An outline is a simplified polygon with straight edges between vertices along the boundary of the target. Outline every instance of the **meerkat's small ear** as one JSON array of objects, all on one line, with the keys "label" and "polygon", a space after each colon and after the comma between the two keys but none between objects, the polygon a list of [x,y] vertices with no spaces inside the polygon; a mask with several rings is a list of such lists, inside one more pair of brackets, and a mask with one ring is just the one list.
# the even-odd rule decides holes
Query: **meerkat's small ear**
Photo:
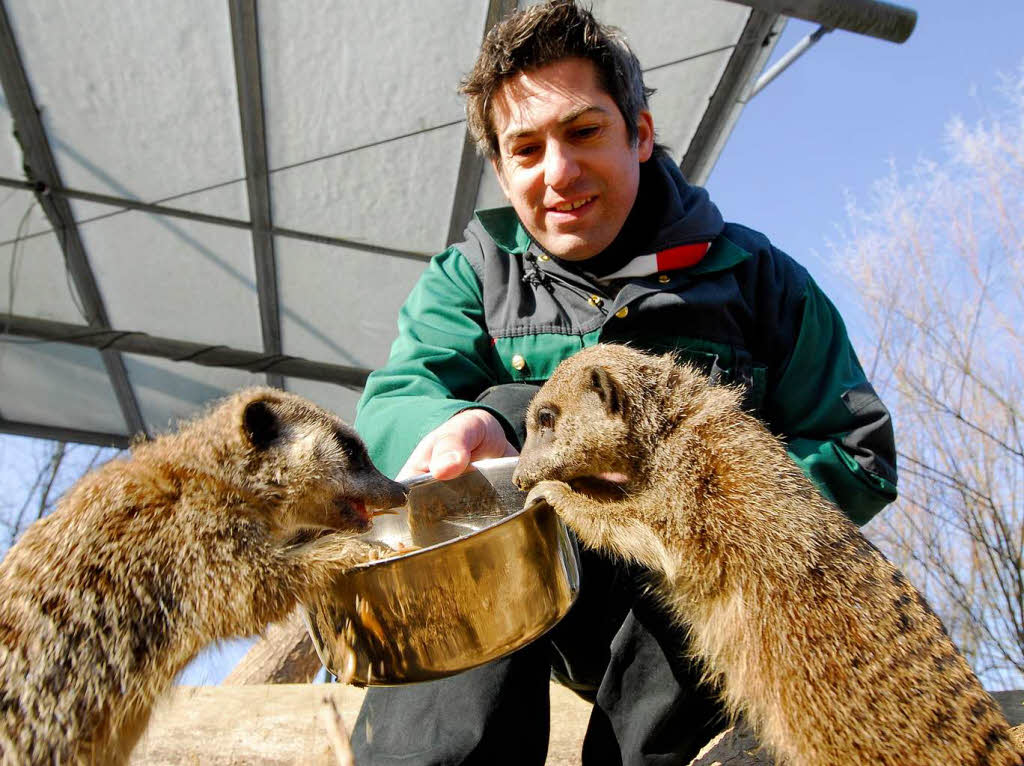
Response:
[{"label": "meerkat's small ear", "polygon": [[270,407],[268,401],[259,399],[251,402],[245,406],[243,414],[243,427],[245,435],[253,446],[259,449],[263,449],[269,446],[278,436],[280,432],[277,416]]},{"label": "meerkat's small ear", "polygon": [[604,367],[594,366],[589,369],[589,383],[592,390],[596,392],[605,407],[608,414],[620,416],[624,415],[625,399],[620,384]]}]

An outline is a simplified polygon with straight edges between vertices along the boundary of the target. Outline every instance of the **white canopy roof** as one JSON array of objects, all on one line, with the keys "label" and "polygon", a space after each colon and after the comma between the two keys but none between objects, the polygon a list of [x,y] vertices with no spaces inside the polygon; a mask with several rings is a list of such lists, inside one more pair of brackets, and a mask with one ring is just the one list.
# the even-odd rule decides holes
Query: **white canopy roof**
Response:
[{"label": "white canopy roof", "polygon": [[[209,400],[244,385],[270,383],[308,396],[350,420],[365,375],[384,362],[394,336],[396,312],[431,255],[458,238],[473,209],[503,203],[498,188],[467,140],[458,80],[471,66],[485,28],[515,0],[404,0],[388,3],[341,0],[176,0],[172,2],[4,0],[0,7],[0,285],[0,431],[123,446],[134,433],[154,434]],[[595,15],[624,29],[657,92],[652,104],[660,141],[672,147],[689,179],[703,182],[785,22],[773,0],[597,0]],[[806,18],[841,27],[882,6],[870,0],[793,0]]]}]

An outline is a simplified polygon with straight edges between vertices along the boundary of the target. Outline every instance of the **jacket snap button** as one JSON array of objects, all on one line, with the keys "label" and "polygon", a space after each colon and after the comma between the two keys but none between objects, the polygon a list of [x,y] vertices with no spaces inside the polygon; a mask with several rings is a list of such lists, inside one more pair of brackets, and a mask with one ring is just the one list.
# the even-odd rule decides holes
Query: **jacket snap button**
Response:
[{"label": "jacket snap button", "polygon": [[590,295],[589,302],[593,305],[599,307],[603,304],[603,300],[600,296],[596,295]]},{"label": "jacket snap button", "polygon": [[658,277],[658,281],[663,284],[668,282],[670,281],[670,277],[668,275],[664,274],[660,274]]},{"label": "jacket snap button", "polygon": [[623,307],[614,313],[617,318],[624,318],[628,315],[629,311],[628,305],[627,307]]},{"label": "jacket snap button", "polygon": [[521,354],[517,354],[512,357],[511,364],[515,370],[520,371],[524,369],[526,365],[526,360]]},{"label": "jacket snap button", "polygon": [[545,262],[551,259],[550,258],[547,254],[542,254],[538,255],[538,260],[544,262]]}]

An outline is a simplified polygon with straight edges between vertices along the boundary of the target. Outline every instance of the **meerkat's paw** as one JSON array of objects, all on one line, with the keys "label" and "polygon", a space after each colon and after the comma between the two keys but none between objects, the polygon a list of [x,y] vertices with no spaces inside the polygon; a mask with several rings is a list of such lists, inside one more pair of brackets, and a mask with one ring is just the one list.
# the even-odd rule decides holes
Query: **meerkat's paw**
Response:
[{"label": "meerkat's paw", "polygon": [[561,511],[560,506],[564,506],[563,501],[572,490],[567,483],[561,481],[545,480],[536,484],[528,493],[524,507],[529,507],[542,499],[556,511]]},{"label": "meerkat's paw", "polygon": [[543,500],[558,514],[562,521],[579,534],[584,530],[588,530],[594,523],[593,503],[587,498],[576,492],[568,483],[554,480],[544,480],[533,486],[528,495],[524,507],[529,507],[536,502]]}]

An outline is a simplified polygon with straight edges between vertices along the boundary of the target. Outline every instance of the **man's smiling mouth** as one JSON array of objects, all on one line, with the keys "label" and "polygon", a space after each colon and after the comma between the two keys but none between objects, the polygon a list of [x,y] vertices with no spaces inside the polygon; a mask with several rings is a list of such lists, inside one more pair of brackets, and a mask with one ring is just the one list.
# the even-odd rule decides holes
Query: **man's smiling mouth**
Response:
[{"label": "man's smiling mouth", "polygon": [[594,196],[583,198],[573,202],[569,202],[553,206],[552,209],[558,212],[570,212],[583,206],[597,198]]}]

